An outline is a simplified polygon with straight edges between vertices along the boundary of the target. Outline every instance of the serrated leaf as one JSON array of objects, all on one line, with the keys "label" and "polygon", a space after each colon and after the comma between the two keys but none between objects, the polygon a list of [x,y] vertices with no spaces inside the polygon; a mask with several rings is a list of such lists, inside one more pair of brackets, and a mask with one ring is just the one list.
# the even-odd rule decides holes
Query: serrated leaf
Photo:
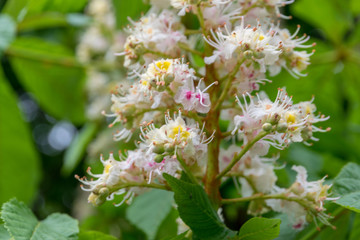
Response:
[{"label": "serrated leaf", "polygon": [[191,229],[198,239],[226,239],[236,234],[226,227],[220,219],[214,209],[212,208],[211,203],[201,186],[182,181],[167,174],[162,174],[176,195],[174,197],[177,204],[180,217]]},{"label": "serrated leaf", "polygon": [[341,196],[340,198],[334,202],[344,207],[349,209],[360,213],[360,166],[355,163],[347,163],[342,169],[338,175],[334,180],[333,189],[334,192]]},{"label": "serrated leaf", "polygon": [[10,240],[11,238],[11,237],[6,229],[3,225],[0,225],[0,240]]},{"label": "serrated leaf", "polygon": [[149,192],[142,195],[136,198],[132,204],[128,208],[126,214],[127,219],[133,224],[143,231],[147,236],[149,240],[151,240],[155,238],[158,228],[169,213],[171,209],[173,201],[173,193],[162,190],[154,189]]},{"label": "serrated leaf", "polygon": [[114,236],[108,235],[101,232],[95,231],[89,231],[83,232],[81,231],[79,235],[79,236],[78,240],[118,240]]},{"label": "serrated leaf", "polygon": [[66,151],[64,157],[64,163],[62,169],[62,173],[66,176],[67,176],[74,170],[81,160],[81,159],[84,155],[87,147],[90,142],[93,138],[98,128],[97,124],[89,122],[81,129],[79,133],[74,139],[70,146]]},{"label": "serrated leaf", "polygon": [[3,204],[2,208],[1,217],[5,223],[6,228],[12,237],[13,237],[17,240],[64,240],[73,239],[79,232],[78,228],[78,224],[77,220],[73,219],[65,214],[56,213],[49,216],[43,221],[39,222],[35,216],[31,211],[24,203],[19,201],[15,199],[13,199]]},{"label": "serrated leaf", "polygon": [[33,142],[30,130],[24,121],[19,110],[16,97],[11,88],[6,81],[3,75],[2,69],[0,67],[0,97],[1,101],[0,110],[0,190],[0,204],[15,196],[26,202],[30,202],[33,198],[39,182],[40,176],[40,161]]},{"label": "serrated leaf", "polygon": [[16,33],[16,25],[15,23],[9,15],[4,14],[0,14],[0,57],[1,57],[4,51],[10,44],[14,38]]},{"label": "serrated leaf", "polygon": [[50,43],[38,38],[27,38],[18,38],[11,44],[6,53],[10,56],[10,61],[19,79],[23,84],[27,91],[31,92],[41,107],[48,113],[58,118],[67,119],[77,124],[82,123],[85,119],[84,115],[85,101],[86,100],[84,91],[85,75],[83,67],[77,62],[70,51],[61,45]]},{"label": "serrated leaf", "polygon": [[259,240],[257,239],[266,240],[270,240],[274,239],[278,236],[280,232],[280,228],[281,220],[279,219],[269,219],[263,218],[255,217],[244,223],[239,232],[239,240]]}]

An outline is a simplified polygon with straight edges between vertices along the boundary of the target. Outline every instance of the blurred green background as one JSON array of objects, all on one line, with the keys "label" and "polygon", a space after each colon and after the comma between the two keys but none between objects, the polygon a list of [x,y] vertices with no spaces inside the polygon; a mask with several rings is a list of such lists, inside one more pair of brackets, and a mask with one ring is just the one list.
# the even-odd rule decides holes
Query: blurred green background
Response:
[{"label": "blurred green background", "polygon": [[[88,120],[85,114],[88,98],[85,87],[87,79],[86,70],[89,66],[78,61],[75,54],[79,40],[87,27],[92,24],[93,19],[84,13],[88,0],[0,0],[0,55],[1,59],[0,74],[0,205],[15,196],[29,205],[41,220],[53,212],[65,212],[79,219],[81,228],[101,231],[125,239],[145,239],[144,233],[126,220],[126,205],[115,209],[110,202],[98,208],[90,206],[73,175],[77,174],[83,176],[88,165],[95,165],[99,151],[87,149],[87,145],[95,138],[111,138],[112,129],[106,131],[106,120]],[[294,32],[298,23],[302,26],[301,33],[307,33],[316,44],[316,51],[312,58],[307,77],[295,79],[284,71],[278,76],[270,78],[274,82],[262,87],[271,97],[275,97],[277,87],[286,87],[288,93],[294,96],[295,101],[309,100],[314,95],[318,111],[332,118],[323,124],[332,129],[329,133],[317,133],[320,140],[311,147],[295,144],[281,154],[280,163],[288,163],[286,167],[277,171],[280,186],[286,186],[294,177],[290,169],[291,164],[302,164],[308,169],[310,181],[328,175],[328,179],[334,178],[343,165],[350,161],[360,163],[360,0],[298,0],[293,4],[284,8],[285,15],[292,15],[294,19],[281,23]],[[150,6],[141,0],[114,0],[113,4],[116,17],[116,27],[121,30],[127,23],[127,16],[137,19]],[[227,224],[232,228],[237,229],[246,220],[246,209],[242,204],[225,207],[224,212]],[[177,211],[171,210],[156,234],[156,240],[176,232]],[[354,224],[355,214],[348,213],[339,223],[345,224],[339,228],[347,229]],[[232,197],[237,191],[229,181],[221,189],[223,196]],[[114,144],[100,150],[105,154],[126,147]],[[183,20],[188,26],[196,26],[194,19],[189,13]],[[336,232],[338,239],[347,239],[349,232],[345,230]],[[327,230],[316,236],[320,239],[326,239],[332,231]],[[123,71],[119,69],[119,79]],[[86,154],[90,150],[96,154]]]}]

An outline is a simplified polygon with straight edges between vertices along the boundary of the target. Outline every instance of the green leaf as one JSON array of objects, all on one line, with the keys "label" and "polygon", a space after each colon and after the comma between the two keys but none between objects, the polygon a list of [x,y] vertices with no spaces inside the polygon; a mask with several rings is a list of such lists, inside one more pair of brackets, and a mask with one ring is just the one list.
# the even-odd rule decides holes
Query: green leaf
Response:
[{"label": "green leaf", "polygon": [[23,21],[18,24],[17,29],[19,31],[24,31],[42,29],[46,28],[55,27],[67,26],[68,24],[66,17],[66,15],[61,14],[53,12],[48,12],[50,13],[45,13],[33,15],[25,18]]},{"label": "green leaf", "polygon": [[158,229],[162,222],[168,215],[171,209],[173,201],[173,193],[162,190],[154,189],[149,192],[142,195],[136,198],[132,204],[128,207],[126,215],[127,219],[133,224],[146,233],[147,237],[151,240],[155,238]]},{"label": "green leaf", "polygon": [[[178,223],[176,222],[177,218],[178,220],[179,214],[176,208],[171,208],[170,212],[167,216],[162,222],[160,226],[158,228],[155,239],[168,240],[172,238],[170,237],[176,236],[178,232]],[[172,201],[173,203],[173,199],[172,197]]]},{"label": "green leaf", "polygon": [[250,240],[259,240],[257,239],[266,240],[270,240],[274,239],[278,236],[280,232],[280,228],[281,220],[279,219],[269,219],[263,218],[255,217],[244,223],[239,232],[239,238],[237,239]]},{"label": "green leaf", "polygon": [[341,2],[334,0],[297,0],[292,6],[292,10],[293,14],[316,26],[326,33],[327,36],[333,41],[337,43],[341,41],[346,31],[349,27],[349,23],[348,19],[347,10],[343,1]]},{"label": "green leaf", "polygon": [[13,199],[3,205],[2,208],[1,217],[5,223],[5,227],[8,231],[12,237],[13,237],[17,240],[49,240],[53,239],[60,240],[74,239],[79,232],[78,228],[78,224],[77,220],[73,219],[65,214],[55,213],[49,216],[43,221],[39,222],[35,216],[31,211],[24,203],[19,201],[15,199]]},{"label": "green leaf", "polygon": [[360,1],[356,0],[350,0],[350,10],[351,10],[353,14],[359,14],[360,12]]},{"label": "green leaf", "polygon": [[11,238],[11,237],[4,226],[2,225],[0,225],[0,239],[3,240],[10,240]]},{"label": "green leaf", "polygon": [[15,23],[9,15],[4,14],[0,14],[0,57],[1,57],[3,53],[7,48],[10,44],[14,38],[16,33],[16,25]]},{"label": "green leaf", "polygon": [[83,232],[81,231],[79,235],[79,236],[78,240],[118,240],[114,236],[108,235],[101,232],[95,231],[89,231]]},{"label": "green leaf", "polygon": [[360,166],[355,163],[347,163],[342,169],[338,175],[334,180],[333,191],[342,197],[339,199],[334,202],[344,207],[354,211],[360,213]]},{"label": "green leaf", "polygon": [[37,38],[17,38],[8,49],[7,53],[10,57],[10,60],[18,77],[28,91],[34,94],[35,98],[43,109],[50,114],[58,118],[68,119],[78,124],[84,121],[85,96],[84,91],[84,69],[74,58],[72,53],[62,46],[57,44],[46,42]]},{"label": "green leaf", "polygon": [[171,240],[185,240],[189,238],[186,238],[186,234],[189,232],[187,231],[183,233],[181,233],[181,234],[170,239]]},{"label": "green leaf", "polygon": [[81,160],[85,153],[88,145],[93,138],[97,131],[98,127],[99,126],[95,123],[89,122],[81,129],[79,134],[75,137],[69,148],[66,150],[64,158],[64,163],[62,167],[62,173],[66,176],[67,176],[74,170]]},{"label": "green leaf", "polygon": [[350,234],[349,240],[359,240],[360,238],[360,214],[356,214],[353,224],[351,233]]},{"label": "green leaf", "polygon": [[26,202],[30,202],[33,198],[39,182],[40,174],[40,164],[39,157],[35,149],[30,131],[27,125],[24,121],[18,107],[16,97],[11,88],[5,80],[3,74],[1,67],[0,69],[0,98],[2,103],[0,109],[0,193],[0,204],[15,196]]},{"label": "green leaf", "polygon": [[140,0],[124,1],[112,0],[115,10],[115,14],[116,18],[117,28],[121,29],[129,23],[128,18],[129,17],[134,20],[137,21],[138,19],[141,15],[141,13],[145,12],[149,9],[149,5],[144,4],[144,1]]},{"label": "green leaf", "polygon": [[167,174],[162,174],[168,183],[171,187],[175,194],[174,198],[178,206],[179,214],[181,218],[191,229],[198,239],[225,239],[236,234],[226,227],[223,222],[222,222],[213,208],[204,190],[198,185],[192,184],[175,178]]}]

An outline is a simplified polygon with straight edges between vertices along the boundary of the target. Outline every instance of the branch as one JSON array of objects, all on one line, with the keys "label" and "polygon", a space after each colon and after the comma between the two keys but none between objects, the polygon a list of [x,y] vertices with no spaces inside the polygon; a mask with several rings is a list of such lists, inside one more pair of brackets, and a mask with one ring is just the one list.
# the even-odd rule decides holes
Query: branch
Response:
[{"label": "branch", "polygon": [[222,92],[219,98],[215,107],[214,108],[215,110],[219,108],[224,100],[225,100],[226,96],[228,96],[228,92],[231,87],[231,84],[234,77],[238,71],[240,67],[244,62],[247,59],[243,58],[242,60],[237,62],[236,66],[234,68],[229,74],[225,76],[221,79],[219,80],[227,80],[225,84],[224,90]]},{"label": "branch", "polygon": [[222,202],[223,204],[227,204],[239,202],[243,202],[257,200],[263,199],[261,200],[270,199],[279,199],[288,201],[292,201],[297,203],[303,207],[307,209],[313,209],[312,204],[303,198],[298,197],[294,197],[286,196],[285,194],[281,194],[265,195],[263,193],[259,193],[252,195],[253,196],[239,198],[229,199],[222,199]]},{"label": "branch", "polygon": [[199,55],[201,58],[203,55],[203,53],[194,49],[190,48],[187,44],[179,42],[178,45],[180,48],[188,52],[190,52],[194,54]]},{"label": "branch", "polygon": [[155,183],[151,183],[141,182],[142,183],[134,182],[128,182],[130,183],[125,183],[116,185],[111,189],[119,189],[133,187],[142,187],[151,188],[160,189],[164,190],[171,191],[171,188],[169,186],[165,185],[163,185]]},{"label": "branch", "polygon": [[240,153],[234,156],[234,157],[230,163],[216,178],[219,179],[225,175],[226,175],[226,173],[230,171],[235,164],[240,160],[242,156],[244,156],[247,151],[258,141],[264,137],[269,133],[262,130],[252,141],[248,142],[240,152]]}]

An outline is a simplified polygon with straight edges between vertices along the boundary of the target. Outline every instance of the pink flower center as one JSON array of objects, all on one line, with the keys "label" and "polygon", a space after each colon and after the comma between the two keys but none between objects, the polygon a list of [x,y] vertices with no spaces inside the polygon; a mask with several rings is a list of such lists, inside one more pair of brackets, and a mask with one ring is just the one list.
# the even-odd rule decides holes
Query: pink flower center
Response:
[{"label": "pink flower center", "polygon": [[190,91],[186,91],[186,92],[185,96],[187,100],[190,100],[192,97],[192,92]]}]

